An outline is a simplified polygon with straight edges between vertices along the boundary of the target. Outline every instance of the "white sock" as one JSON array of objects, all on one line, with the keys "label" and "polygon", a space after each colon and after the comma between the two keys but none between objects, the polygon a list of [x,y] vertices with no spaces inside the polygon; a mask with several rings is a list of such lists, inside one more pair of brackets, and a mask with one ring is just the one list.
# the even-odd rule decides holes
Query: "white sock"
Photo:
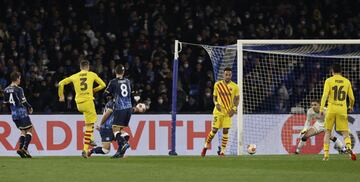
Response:
[{"label": "white sock", "polygon": [[335,142],[335,146],[339,148],[339,149],[343,149],[344,145],[341,141],[342,140],[337,139]]},{"label": "white sock", "polygon": [[301,148],[302,149],[306,142],[305,142],[301,140],[300,141],[297,147],[297,152],[300,152]]}]

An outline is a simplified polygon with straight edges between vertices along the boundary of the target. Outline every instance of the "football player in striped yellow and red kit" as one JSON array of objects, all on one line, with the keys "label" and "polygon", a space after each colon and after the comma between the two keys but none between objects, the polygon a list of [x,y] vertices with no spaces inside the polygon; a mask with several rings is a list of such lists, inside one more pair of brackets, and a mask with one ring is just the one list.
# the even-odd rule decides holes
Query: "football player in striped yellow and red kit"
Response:
[{"label": "football player in striped yellow and red kit", "polygon": [[220,156],[224,156],[225,151],[229,138],[229,130],[232,126],[232,122],[231,117],[236,113],[237,107],[239,103],[239,88],[237,84],[231,81],[232,75],[232,69],[228,67],[224,69],[224,73],[223,80],[218,81],[214,84],[213,99],[215,106],[213,112],[214,119],[212,123],[212,129],[209,134],[205,142],[205,145],[202,151],[201,156],[205,156],[211,142],[220,127],[223,129],[222,142]]}]

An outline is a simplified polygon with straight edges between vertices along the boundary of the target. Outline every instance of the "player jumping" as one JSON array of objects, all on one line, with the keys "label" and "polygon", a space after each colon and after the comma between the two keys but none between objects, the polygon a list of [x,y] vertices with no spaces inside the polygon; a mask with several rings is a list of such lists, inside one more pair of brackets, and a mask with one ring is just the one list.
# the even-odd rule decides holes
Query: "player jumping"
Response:
[{"label": "player jumping", "polygon": [[19,72],[14,72],[10,74],[11,82],[12,82],[9,86],[5,88],[4,93],[5,99],[4,103],[9,104],[13,120],[16,126],[21,132],[19,140],[19,148],[17,151],[21,158],[32,158],[28,150],[28,146],[31,141],[32,137],[32,129],[33,127],[30,118],[28,114],[32,114],[33,110],[31,106],[27,101],[24,95],[24,91],[19,85],[21,81],[21,76]]},{"label": "player jumping", "polygon": [[[73,83],[75,92],[76,93],[75,98],[76,105],[79,112],[83,113],[85,120],[85,126],[86,130],[84,136],[84,146],[82,154],[83,158],[87,158],[87,154],[89,147],[94,139],[93,132],[94,128],[94,124],[97,120],[97,116],[93,99],[94,101],[93,93],[97,92],[101,90],[107,86],[102,79],[98,77],[96,73],[89,71],[90,67],[90,63],[86,60],[82,60],[80,63],[80,67],[81,71],[66,78],[60,81],[58,91],[59,99],[60,103],[65,101],[64,96],[64,85],[71,83]],[[95,81],[99,85],[95,88],[92,88]]]},{"label": "player jumping", "polygon": [[[312,101],[311,104],[311,108],[308,109],[305,122],[304,127],[300,134],[300,141],[296,149],[295,154],[300,154],[301,150],[305,144],[307,140],[308,139],[313,136],[317,135],[325,131],[324,126],[324,117],[320,117],[320,105],[319,101]],[[341,152],[345,152],[345,149],[343,143],[334,136],[330,136],[330,140],[334,142],[337,149]],[[310,127],[310,123],[314,118],[317,121],[311,126]]]}]

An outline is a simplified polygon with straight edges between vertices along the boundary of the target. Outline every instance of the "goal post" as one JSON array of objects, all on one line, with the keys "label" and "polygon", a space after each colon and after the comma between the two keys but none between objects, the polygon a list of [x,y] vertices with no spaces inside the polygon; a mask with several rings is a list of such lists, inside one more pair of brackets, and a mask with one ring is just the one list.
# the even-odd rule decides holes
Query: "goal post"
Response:
[{"label": "goal post", "polygon": [[[238,148],[237,149],[237,155],[243,155],[243,151],[244,145],[242,138],[243,138],[243,85],[242,87],[243,83],[242,76],[243,78],[243,61],[237,61],[237,83],[239,87],[240,96],[239,97],[239,105],[237,111],[237,124],[236,122],[238,132],[237,133]],[[239,42],[239,40],[238,40],[236,45],[237,53],[237,60],[243,60],[243,43]]]},{"label": "goal post", "polygon": [[[296,142],[296,137],[304,122],[304,114],[309,107],[311,101],[321,99],[323,82],[329,75],[329,68],[335,61],[343,66],[345,76],[352,81],[358,82],[360,77],[360,40],[263,40],[237,40],[236,44],[220,46],[204,45],[177,41],[174,54],[179,53],[179,47],[190,46],[205,49],[213,66],[215,81],[221,79],[218,74],[225,67],[231,65],[236,75],[235,79],[240,89],[240,100],[235,121],[235,128],[230,129],[235,131],[229,140],[230,155],[243,155],[248,144],[257,144],[259,154],[282,154],[291,152]],[[173,130],[175,133],[176,107],[176,90],[173,89]],[[318,148],[308,148],[309,153],[320,149],[317,142],[323,139],[319,136],[310,141],[309,147],[314,145]],[[173,71],[178,72],[175,62],[180,61],[175,55]],[[174,72],[173,87],[177,85]],[[175,135],[173,134],[173,138],[175,142]]]},{"label": "goal post", "polygon": [[[188,46],[192,47],[206,51],[211,62],[213,70],[213,73],[215,80],[222,79],[223,74],[219,74],[227,67],[233,67],[233,78],[232,76],[233,81],[238,79],[237,76],[237,71],[236,52],[236,48],[235,44],[227,46],[215,46],[183,42],[177,40],[175,41],[174,52],[173,72],[172,103],[172,112],[171,139],[172,143],[171,148],[169,155],[173,155],[174,152],[176,156],[176,145],[174,145],[176,140],[176,130],[177,108],[177,94],[178,72],[178,68],[179,60],[181,63],[181,59],[179,58],[179,54],[184,47]],[[233,147],[228,147],[226,152],[227,154],[236,155],[238,154],[237,129],[235,130],[230,130],[230,138],[233,138],[233,140],[230,139],[229,143],[232,142],[230,145]],[[236,122],[233,122],[233,127],[237,128]],[[233,120],[237,120],[237,117],[233,117]],[[221,131],[217,133],[221,135]],[[219,139],[222,136],[218,136]],[[218,146],[220,146],[220,140]]]}]

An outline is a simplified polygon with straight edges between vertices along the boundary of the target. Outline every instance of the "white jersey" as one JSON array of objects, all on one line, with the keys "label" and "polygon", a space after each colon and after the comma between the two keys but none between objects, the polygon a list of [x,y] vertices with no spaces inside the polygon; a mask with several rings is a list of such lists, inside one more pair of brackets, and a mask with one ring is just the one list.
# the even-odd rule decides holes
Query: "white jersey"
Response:
[{"label": "white jersey", "polygon": [[314,123],[313,128],[314,126],[317,131],[323,131],[324,122],[324,118],[326,110],[325,108],[324,111],[324,116],[320,116],[320,112],[315,112],[312,107],[307,111],[306,120],[304,125],[304,129],[308,129],[310,126],[311,121],[315,119],[316,122]]}]

